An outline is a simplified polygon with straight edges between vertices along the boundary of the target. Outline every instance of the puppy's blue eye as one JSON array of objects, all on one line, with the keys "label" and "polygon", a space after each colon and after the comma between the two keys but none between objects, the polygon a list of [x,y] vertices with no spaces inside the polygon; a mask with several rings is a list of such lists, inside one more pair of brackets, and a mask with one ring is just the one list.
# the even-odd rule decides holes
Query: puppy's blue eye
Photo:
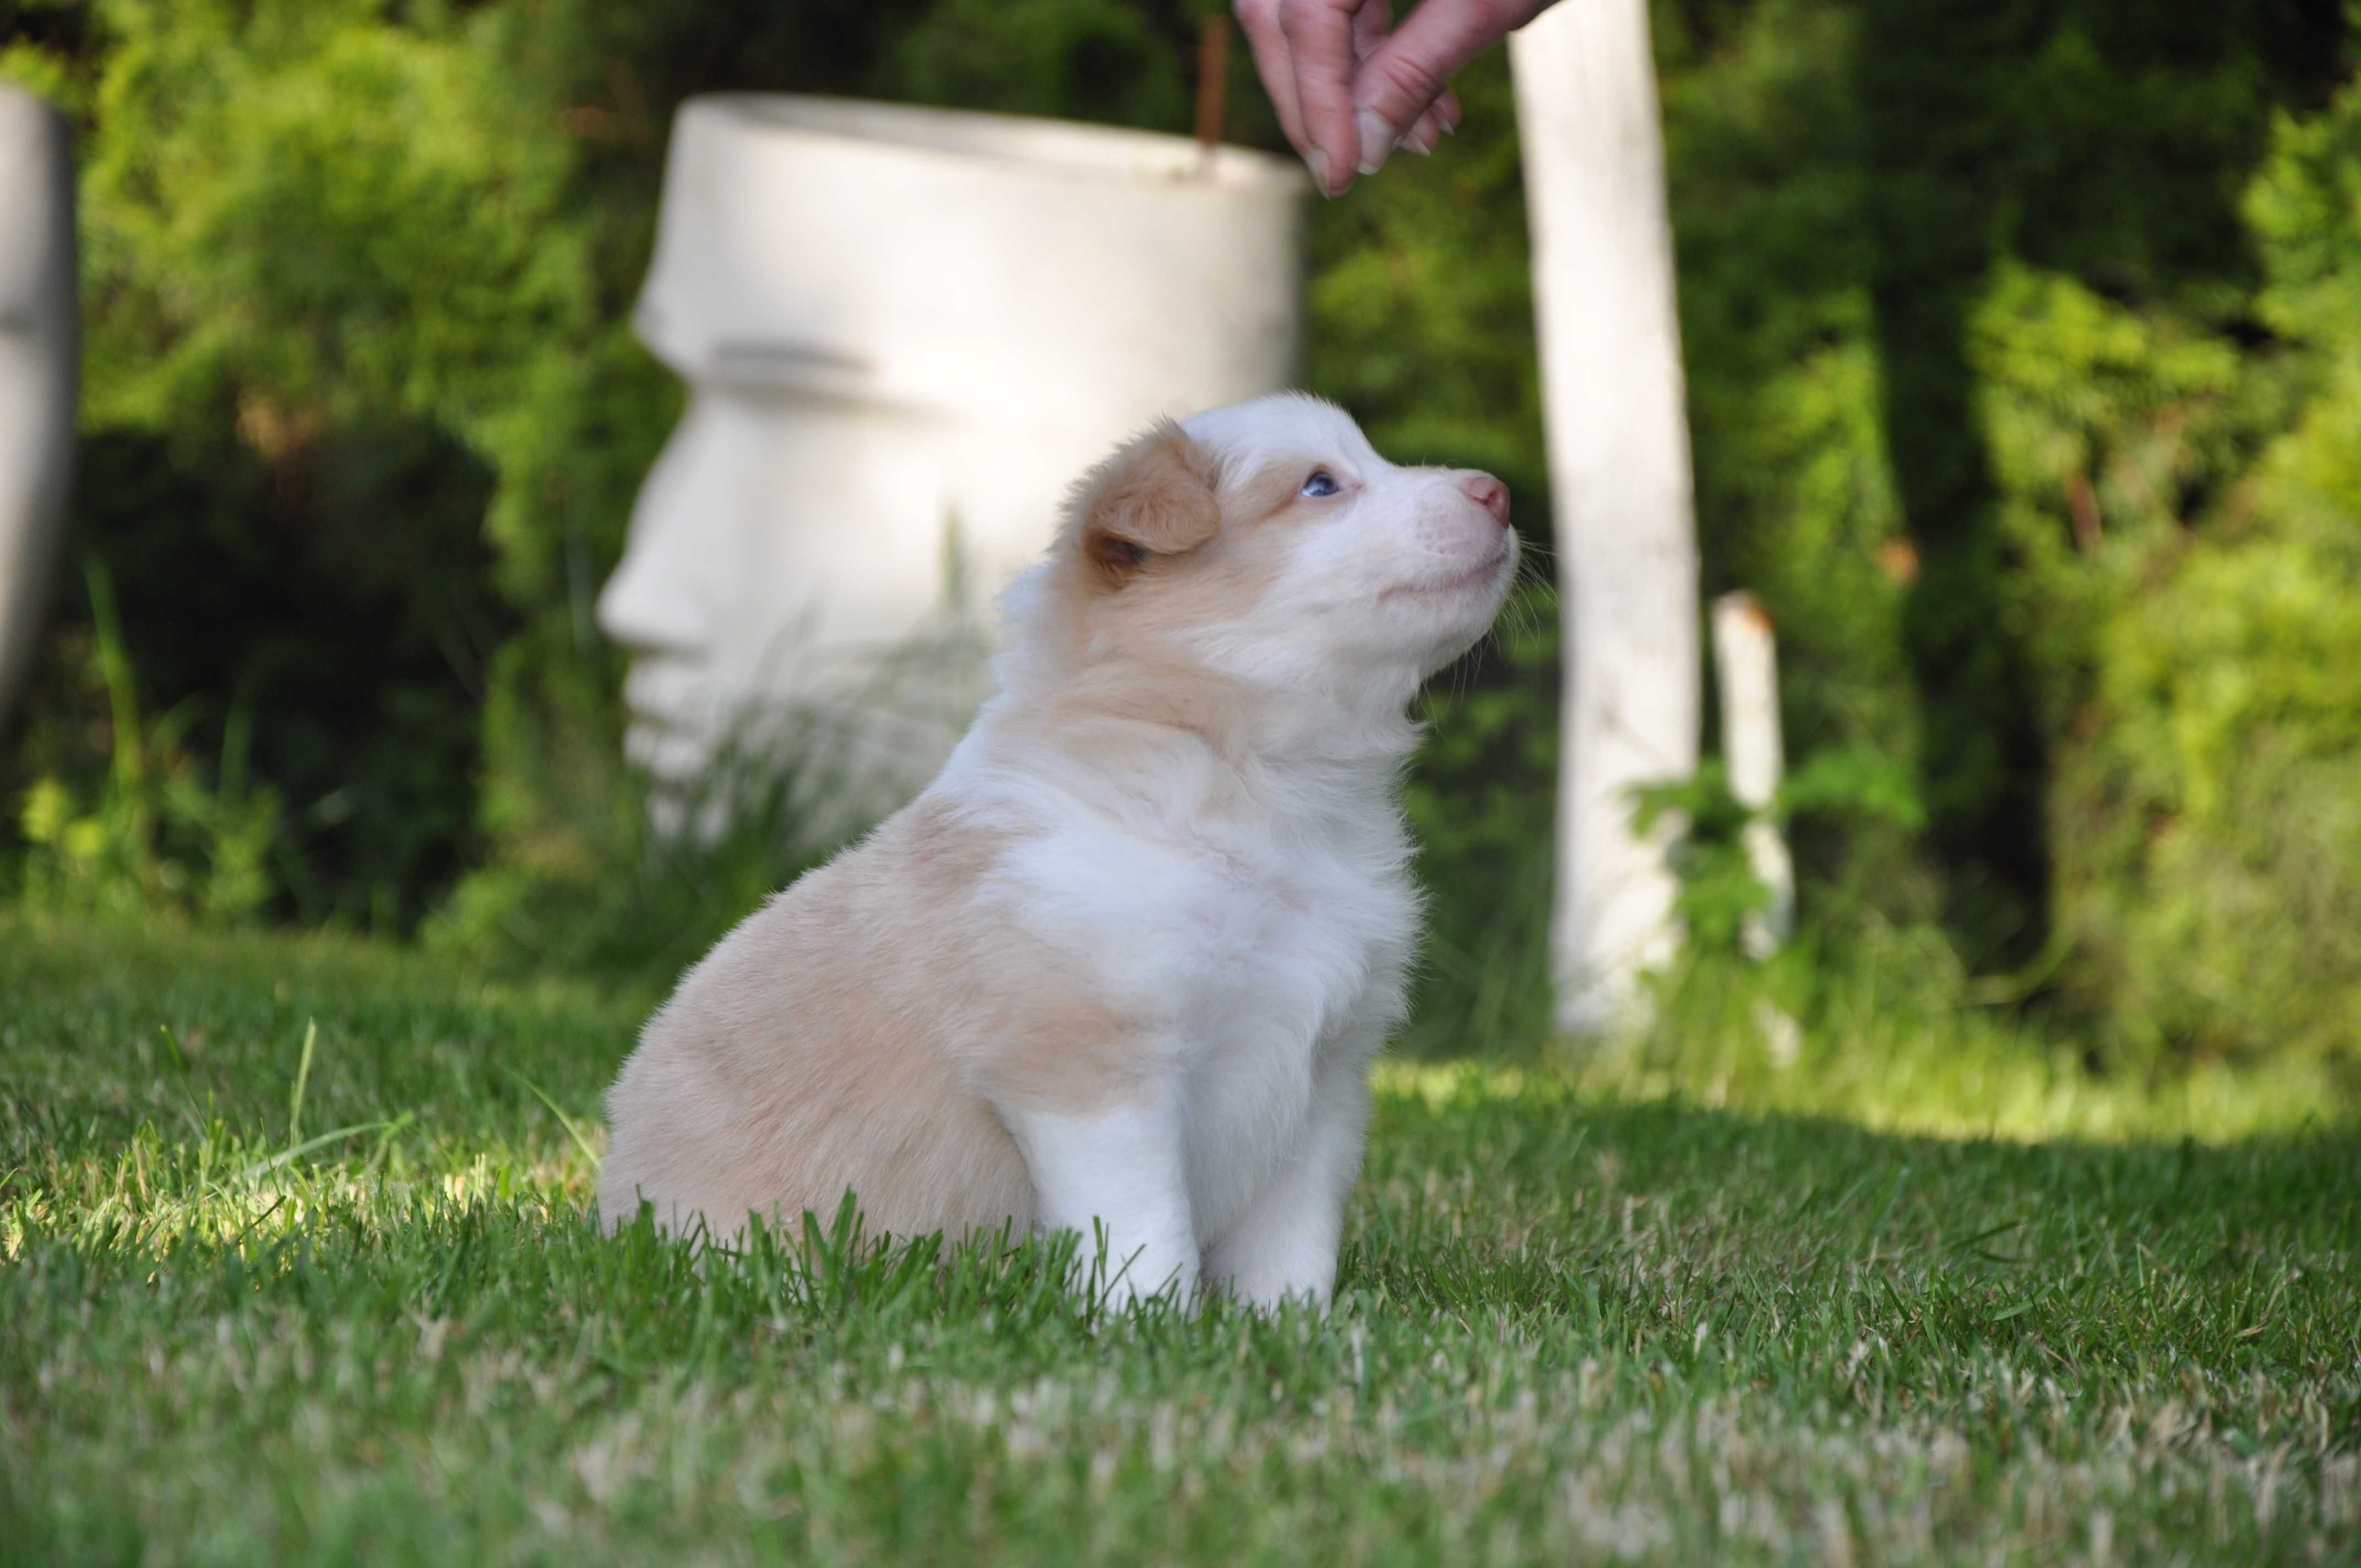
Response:
[{"label": "puppy's blue eye", "polygon": [[1301,486],[1301,494],[1305,497],[1317,499],[1333,496],[1340,492],[1341,487],[1334,476],[1326,470],[1314,470]]}]

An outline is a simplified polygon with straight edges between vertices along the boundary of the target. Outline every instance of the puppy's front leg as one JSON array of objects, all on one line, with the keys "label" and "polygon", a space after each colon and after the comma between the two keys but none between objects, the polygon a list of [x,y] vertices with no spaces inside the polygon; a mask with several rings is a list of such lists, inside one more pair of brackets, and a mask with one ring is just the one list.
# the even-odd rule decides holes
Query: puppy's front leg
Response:
[{"label": "puppy's front leg", "polygon": [[1191,1212],[1177,1095],[1159,1091],[1082,1113],[1060,1113],[1004,1106],[1002,1113],[1026,1158],[1038,1194],[1039,1228],[1081,1232],[1085,1268],[1096,1262],[1097,1232],[1104,1231],[1104,1270],[1099,1287],[1105,1299],[1120,1303],[1168,1291],[1183,1303],[1194,1299],[1202,1265]]},{"label": "puppy's front leg", "polygon": [[1330,1063],[1321,1074],[1298,1146],[1246,1215],[1231,1233],[1213,1241],[1206,1254],[1206,1275],[1243,1301],[1267,1308],[1293,1298],[1324,1310],[1332,1298],[1341,1240],[1343,1209],[1361,1164],[1369,1109],[1367,1053],[1355,1050]]}]

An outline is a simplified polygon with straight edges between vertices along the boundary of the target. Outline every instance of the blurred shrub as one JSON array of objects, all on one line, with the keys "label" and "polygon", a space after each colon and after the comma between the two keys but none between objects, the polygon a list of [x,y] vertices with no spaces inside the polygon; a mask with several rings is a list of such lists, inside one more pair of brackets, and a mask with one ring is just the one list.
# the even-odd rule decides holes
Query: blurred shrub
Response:
[{"label": "blurred shrub", "polygon": [[[2210,1054],[2326,1050],[2361,1060],[2361,90],[2348,87],[2324,115],[2279,123],[2271,155],[2245,203],[2264,262],[2257,314],[2279,343],[2279,403],[2295,407],[2203,529],[2167,531],[2121,564],[2135,578],[2096,609],[2096,680],[2057,794],[2075,850],[2064,903],[2086,963],[2071,978],[2127,1032]],[[2122,482],[2169,487],[2191,462],[2169,444]],[[2230,382],[2236,365],[2213,366],[2212,382]]]},{"label": "blurred shrub", "polygon": [[[177,716],[183,741],[204,771],[247,773],[280,801],[271,859],[277,911],[315,920],[336,916],[403,929],[474,850],[480,701],[492,651],[516,622],[489,584],[481,524],[489,479],[467,450],[427,426],[336,429],[313,444],[299,475],[271,472],[224,431],[207,444],[183,430],[183,453],[164,437],[118,428],[86,439],[77,514],[81,543],[121,587],[125,654],[149,701]],[[52,742],[75,714],[71,659],[59,659],[43,688],[23,755],[69,778],[87,769]],[[83,632],[73,616],[56,643],[63,654]]]},{"label": "blurred shrub", "polygon": [[[114,916],[153,913],[230,923],[255,916],[272,892],[267,864],[278,805],[268,790],[247,787],[245,763],[249,728],[241,713],[229,722],[218,784],[207,785],[183,741],[189,710],[180,707],[152,720],[144,717],[108,574],[93,562],[86,575],[93,612],[92,643],[73,672],[104,715],[90,728],[101,772],[86,789],[69,780],[87,769],[39,772],[22,797],[18,825],[29,847],[21,863],[20,896],[34,908]],[[36,749],[53,755],[73,742]]]},{"label": "blurred shrub", "polygon": [[[219,771],[235,714],[246,727],[245,765],[282,804],[272,860],[282,913],[407,928],[475,854],[480,717],[490,660],[519,618],[495,587],[493,543],[533,532],[518,521],[556,486],[548,459],[577,443],[579,387],[584,349],[601,331],[582,226],[566,213],[572,154],[533,96],[511,91],[485,18],[344,0],[298,5],[104,0],[92,6],[50,5],[32,17],[82,108],[87,396],[74,528],[123,587],[126,656],[157,699],[183,716],[182,742]],[[69,602],[59,647],[83,634]]]},{"label": "blurred shrub", "polygon": [[[1971,990],[2061,1004],[2107,1045],[2153,1060],[2257,1050],[2355,1051],[2361,957],[2345,938],[2356,872],[2349,815],[2361,718],[2333,670],[2355,667],[2347,615],[2361,495],[2312,473],[2353,433],[2340,381],[2361,316],[2351,256],[2356,165],[2347,108],[2325,106],[2350,45],[2336,5],[2154,7],[2081,0],[1917,8],[1891,0],[1767,0],[1657,10],[1707,588],[1752,588],[1777,621],[1790,754],[1861,751],[1919,766],[1929,808],[2043,836],[2034,846],[1987,845],[1992,861],[2031,869],[2049,929],[1960,931],[1970,970],[2023,964]],[[1950,909],[1960,872],[1900,819],[1797,824],[1805,917],[1856,934]],[[2031,749],[2016,754],[1929,740],[1928,702],[1992,700],[1996,674],[1969,671],[1939,699],[1912,644],[1931,612],[1951,617],[1952,656],[2021,671],[2011,722],[2031,727]],[[1928,577],[1933,549],[1988,562],[1985,577]],[[2038,803],[2030,825],[1973,800],[2018,792]]]}]

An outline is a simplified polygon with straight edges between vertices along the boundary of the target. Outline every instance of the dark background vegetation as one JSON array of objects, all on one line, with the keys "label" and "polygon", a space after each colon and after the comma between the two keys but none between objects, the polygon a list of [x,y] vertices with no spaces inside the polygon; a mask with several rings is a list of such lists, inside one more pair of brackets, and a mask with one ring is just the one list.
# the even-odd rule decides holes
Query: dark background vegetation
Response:
[{"label": "dark background vegetation", "polygon": [[[2154,1071],[2225,1057],[2361,1061],[2361,106],[2351,86],[2355,17],[2318,0],[1681,0],[1654,6],[1708,590],[1752,588],[1779,626],[1790,756],[1859,783],[1795,815],[1806,931],[1776,981],[1806,1014],[1846,975],[1897,967],[1933,1006],[2015,1009],[2102,1061]],[[0,863],[22,899],[199,919],[329,921],[653,985],[807,850],[773,820],[715,857],[652,849],[617,757],[616,658],[589,623],[638,481],[678,411],[678,391],[623,326],[646,259],[666,126],[684,95],[728,87],[864,94],[1186,130],[1202,6],[1098,0],[22,0],[0,5],[5,71],[66,105],[82,131],[89,363],[74,550],[31,713],[0,758],[10,813]],[[1488,466],[1510,480],[1528,534],[1548,535],[1512,101],[1499,56],[1467,72],[1463,134],[1312,213],[1308,383],[1345,403],[1397,456]],[[1543,606],[1445,686],[1411,795],[1438,909],[1423,1039],[1478,1050],[1538,1032],[1554,747],[1554,613]],[[1233,139],[1279,145],[1242,59],[1228,104]],[[1910,809],[1872,810],[1904,778]]]}]

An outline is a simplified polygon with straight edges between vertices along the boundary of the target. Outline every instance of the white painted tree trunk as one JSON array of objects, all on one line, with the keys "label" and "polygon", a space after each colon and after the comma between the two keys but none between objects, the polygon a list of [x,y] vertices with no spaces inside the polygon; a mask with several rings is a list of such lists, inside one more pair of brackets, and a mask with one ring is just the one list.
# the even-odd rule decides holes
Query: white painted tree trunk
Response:
[{"label": "white painted tree trunk", "polygon": [[1566,0],[1527,27],[1510,42],[1533,247],[1533,280],[1565,631],[1557,884],[1553,940],[1559,1024],[1573,1032],[1611,1032],[1640,1021],[1640,972],[1677,951],[1676,883],[1665,858],[1683,824],[1666,819],[1644,836],[1633,828],[1633,786],[1691,777],[1697,763],[1701,652],[1690,462],[1662,142],[1645,0]]},{"label": "white painted tree trunk", "polygon": [[1776,822],[1769,817],[1784,773],[1784,748],[1779,704],[1774,633],[1768,617],[1752,595],[1735,591],[1719,597],[1713,605],[1713,641],[1720,703],[1722,750],[1731,795],[1756,814],[1742,831],[1742,844],[1754,874],[1771,895],[1766,909],[1748,918],[1741,936],[1749,955],[1765,959],[1785,940],[1792,928],[1795,896],[1793,861]]}]

